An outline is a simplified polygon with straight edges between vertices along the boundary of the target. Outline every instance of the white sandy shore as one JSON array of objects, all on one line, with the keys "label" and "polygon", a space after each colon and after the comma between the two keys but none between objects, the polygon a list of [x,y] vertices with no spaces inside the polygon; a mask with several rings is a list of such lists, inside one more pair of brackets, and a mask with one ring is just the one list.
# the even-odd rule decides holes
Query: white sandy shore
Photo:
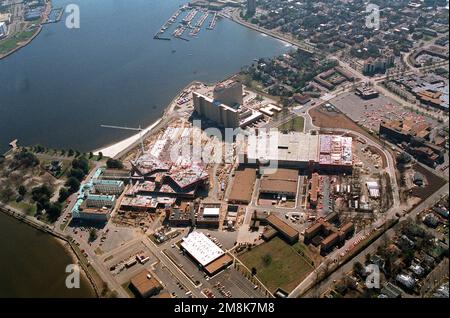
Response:
[{"label": "white sandy shore", "polygon": [[99,154],[97,153],[102,152],[103,156],[112,157],[114,157],[124,150],[126,149],[135,143],[139,141],[140,135],[144,136],[160,123],[162,119],[160,118],[154,123],[148,127],[142,130],[141,134],[139,132],[127,138],[116,143],[101,149],[96,150],[95,149],[94,154]]}]

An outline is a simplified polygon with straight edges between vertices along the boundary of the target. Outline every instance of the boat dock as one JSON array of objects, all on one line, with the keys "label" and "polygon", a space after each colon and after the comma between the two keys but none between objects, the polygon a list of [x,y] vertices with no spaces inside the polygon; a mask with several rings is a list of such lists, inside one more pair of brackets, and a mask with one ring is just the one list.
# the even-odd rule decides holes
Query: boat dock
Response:
[{"label": "boat dock", "polygon": [[172,34],[172,36],[186,41],[190,41],[188,39],[184,38],[183,37],[184,32],[186,31],[187,27],[183,25],[179,25],[174,31]]},{"label": "boat dock", "polygon": [[192,21],[195,17],[199,11],[199,10],[195,8],[191,10],[182,21],[182,23],[186,25],[191,28],[192,28],[191,23]]},{"label": "boat dock", "polygon": [[209,30],[213,30],[217,22],[218,16],[217,12],[214,12],[213,16],[207,28]]},{"label": "boat dock", "polygon": [[183,5],[183,6],[176,10],[172,15],[163,25],[157,33],[156,32],[153,38],[159,40],[171,40],[170,38],[161,36],[172,24],[176,22],[181,13],[187,9],[188,7],[187,5]]},{"label": "boat dock", "polygon": [[51,10],[48,16],[46,21],[41,24],[43,24],[58,23],[61,19],[64,12],[64,9],[62,8],[55,8]]},{"label": "boat dock", "polygon": [[200,18],[195,25],[195,27],[197,27],[201,28],[203,24],[207,18],[209,14],[209,13],[207,10]]},{"label": "boat dock", "polygon": [[199,31],[200,31],[200,27],[197,27],[196,25],[196,27],[192,29],[189,33],[189,35],[193,37],[198,35]]},{"label": "boat dock", "polygon": [[[171,37],[164,37],[163,35],[173,24],[177,22],[182,12],[188,11],[186,15],[182,19],[179,24],[171,34],[173,37],[187,41],[190,39],[182,37],[187,29],[189,29],[189,36],[194,37],[198,35],[203,25],[210,15],[210,11],[206,9],[191,8],[190,9],[188,5],[184,5],[177,10],[163,25],[158,32],[156,32],[153,38],[159,40],[171,40]],[[207,28],[211,30],[214,28],[218,18],[217,12],[214,12],[211,20]],[[195,23],[195,25],[192,24],[195,18],[200,11],[202,14],[199,19]]]}]

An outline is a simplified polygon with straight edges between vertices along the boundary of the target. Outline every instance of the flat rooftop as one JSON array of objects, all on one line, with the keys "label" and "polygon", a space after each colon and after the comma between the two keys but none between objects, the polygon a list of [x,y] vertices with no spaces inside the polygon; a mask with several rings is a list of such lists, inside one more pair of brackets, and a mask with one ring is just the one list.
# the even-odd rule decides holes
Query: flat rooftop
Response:
[{"label": "flat rooftop", "polygon": [[162,287],[157,279],[151,275],[151,273],[146,270],[144,270],[132,278],[130,282],[139,293],[141,296],[145,296],[146,294],[154,289]]},{"label": "flat rooftop", "polygon": [[285,235],[289,237],[295,237],[299,235],[299,232],[291,226],[290,225],[286,223],[278,217],[272,214],[271,214],[267,217],[267,221],[276,229],[281,232]]},{"label": "flat rooftop", "polygon": [[279,168],[272,174],[263,175],[261,182],[260,188],[260,192],[269,193],[297,193],[298,177],[298,170],[292,169],[281,169]]},{"label": "flat rooftop", "polygon": [[233,258],[228,254],[224,254],[206,266],[205,269],[206,272],[211,275],[215,273],[226,266],[230,264],[233,260]]},{"label": "flat rooftop", "polygon": [[246,202],[251,202],[252,196],[255,180],[256,182],[256,169],[248,168],[243,169],[245,170],[239,170],[235,171],[235,175],[231,191],[229,195],[229,201]]},{"label": "flat rooftop", "polygon": [[[287,134],[278,133],[274,134],[263,134],[256,137],[255,139],[251,138],[248,145],[248,157],[254,159],[258,159],[262,158],[273,161],[301,162],[318,161],[319,136],[315,135],[300,133],[291,133]],[[273,145],[272,141],[278,144]]]},{"label": "flat rooftop", "polygon": [[195,231],[190,233],[187,237],[183,238],[181,245],[196,261],[204,267],[208,265],[223,255],[224,251],[220,248],[204,234],[200,232]]}]

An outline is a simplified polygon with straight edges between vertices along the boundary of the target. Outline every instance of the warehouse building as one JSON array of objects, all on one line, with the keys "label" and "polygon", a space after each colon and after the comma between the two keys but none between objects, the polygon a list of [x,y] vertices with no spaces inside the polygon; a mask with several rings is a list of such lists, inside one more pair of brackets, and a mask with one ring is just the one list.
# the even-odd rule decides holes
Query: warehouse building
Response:
[{"label": "warehouse building", "polygon": [[283,221],[283,220],[273,214],[270,214],[266,219],[269,224],[281,234],[281,235],[288,243],[293,244],[297,242],[299,238],[299,232],[291,226]]},{"label": "warehouse building", "polygon": [[332,173],[347,172],[351,172],[353,165],[352,138],[338,135],[319,135],[294,132],[286,134],[276,131],[258,132],[249,136],[244,144],[239,151],[238,157],[240,165],[249,166],[275,166],[279,168],[294,168],[307,170],[311,172],[320,171]]},{"label": "warehouse building", "polygon": [[233,183],[232,188],[228,197],[228,203],[233,204],[245,204],[245,205],[250,203],[252,199],[253,190],[256,179],[256,169],[250,168],[246,168],[242,170],[236,170]]},{"label": "warehouse building", "polygon": [[130,288],[138,297],[143,298],[147,298],[158,294],[163,288],[162,283],[158,280],[154,274],[147,270],[144,270],[138,274],[133,277],[130,282]]},{"label": "warehouse building", "polygon": [[120,210],[124,211],[145,212],[155,211],[158,205],[158,203],[156,199],[151,197],[145,196],[127,197],[127,196],[122,199],[120,207]]},{"label": "warehouse building", "polygon": [[279,197],[285,200],[288,199],[294,199],[296,198],[298,183],[298,170],[292,169],[277,169],[274,173],[270,174],[266,174],[262,176],[260,187],[260,197],[267,197],[274,198]]},{"label": "warehouse building", "polygon": [[233,260],[231,256],[227,254],[204,234],[200,232],[194,231],[184,238],[181,244],[182,249],[200,266],[203,268],[208,275],[213,275],[231,264]]}]

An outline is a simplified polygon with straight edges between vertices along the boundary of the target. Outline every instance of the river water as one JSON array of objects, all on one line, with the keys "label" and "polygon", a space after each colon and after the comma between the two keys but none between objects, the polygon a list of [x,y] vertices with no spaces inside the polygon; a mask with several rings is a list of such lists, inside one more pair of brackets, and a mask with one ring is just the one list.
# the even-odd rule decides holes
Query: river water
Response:
[{"label": "river water", "polygon": [[73,262],[72,258],[66,252],[62,245],[50,236],[22,223],[11,217],[0,213],[0,298],[5,297],[94,297],[95,294],[87,280],[82,274],[80,288],[68,289],[65,284],[67,275],[65,271],[67,266]]},{"label": "river water", "polygon": [[40,35],[28,46],[0,61],[0,152],[5,151],[10,141],[17,138],[22,145],[40,144],[60,148],[71,148],[87,151],[99,148],[130,135],[127,131],[100,128],[101,124],[128,126],[147,126],[154,122],[177,92],[193,80],[215,82],[240,70],[242,66],[251,64],[255,58],[278,55],[289,49],[284,43],[243,27],[227,19],[220,20],[213,31],[204,29],[212,16],[207,19],[198,37],[188,42],[174,39],[170,41],[154,40],[153,35],[185,0],[54,0],[54,8],[70,3],[78,4],[80,9],[80,29],[68,29],[65,25],[65,16],[60,23],[46,25]]}]

